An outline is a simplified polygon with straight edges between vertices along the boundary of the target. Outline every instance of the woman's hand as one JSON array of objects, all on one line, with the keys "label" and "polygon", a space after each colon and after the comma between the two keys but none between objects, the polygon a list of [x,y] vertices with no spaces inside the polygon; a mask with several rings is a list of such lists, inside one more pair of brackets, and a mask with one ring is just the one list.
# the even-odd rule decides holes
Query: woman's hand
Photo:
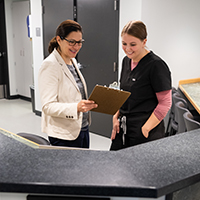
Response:
[{"label": "woman's hand", "polygon": [[142,132],[145,138],[148,138],[149,134],[149,130],[146,129],[144,125],[142,128]]},{"label": "woman's hand", "polygon": [[113,117],[113,127],[111,136],[111,140],[114,140],[116,136],[117,133],[119,133],[120,129],[119,127],[120,125],[118,118],[119,116],[119,112],[117,112]]},{"label": "woman's hand", "polygon": [[78,103],[77,108],[78,112],[85,112],[89,111],[94,108],[98,107],[97,103],[96,105],[94,101],[88,100],[82,100]]},{"label": "woman's hand", "polygon": [[148,138],[149,134],[150,131],[160,123],[160,122],[156,116],[155,117],[154,111],[149,118],[144,125],[143,125],[141,130],[144,136],[144,137]]}]

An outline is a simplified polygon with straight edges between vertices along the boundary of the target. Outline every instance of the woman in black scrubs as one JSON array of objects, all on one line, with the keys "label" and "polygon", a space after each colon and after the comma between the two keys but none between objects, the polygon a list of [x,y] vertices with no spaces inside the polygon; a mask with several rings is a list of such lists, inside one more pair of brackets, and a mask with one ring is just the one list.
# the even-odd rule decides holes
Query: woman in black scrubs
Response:
[{"label": "woman in black scrubs", "polygon": [[120,89],[131,92],[130,96],[117,113],[113,117],[113,128],[111,138],[112,142],[110,150],[116,150],[140,144],[165,137],[165,129],[163,120],[171,106],[171,74],[167,65],[162,59],[146,48],[147,36],[146,25],[140,21],[130,21],[123,29],[121,34],[122,42],[122,47],[126,55],[123,60],[120,81]]}]

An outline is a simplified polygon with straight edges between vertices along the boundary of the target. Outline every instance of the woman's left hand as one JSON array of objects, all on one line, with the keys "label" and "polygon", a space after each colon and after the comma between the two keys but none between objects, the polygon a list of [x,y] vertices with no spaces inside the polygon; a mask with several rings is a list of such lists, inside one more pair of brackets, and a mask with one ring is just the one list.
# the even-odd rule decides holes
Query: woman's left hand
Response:
[{"label": "woman's left hand", "polygon": [[154,113],[154,111],[146,122],[142,127],[141,130],[145,138],[148,138],[149,136],[149,132],[160,123],[160,122],[155,115]]},{"label": "woman's left hand", "polygon": [[149,133],[149,132],[143,125],[142,129],[142,133],[146,139],[147,137],[148,139]]},{"label": "woman's left hand", "polygon": [[94,108],[97,108],[98,106],[99,105],[95,104],[95,102],[90,100],[82,100],[77,104],[77,108],[78,112],[85,112],[89,111]]}]

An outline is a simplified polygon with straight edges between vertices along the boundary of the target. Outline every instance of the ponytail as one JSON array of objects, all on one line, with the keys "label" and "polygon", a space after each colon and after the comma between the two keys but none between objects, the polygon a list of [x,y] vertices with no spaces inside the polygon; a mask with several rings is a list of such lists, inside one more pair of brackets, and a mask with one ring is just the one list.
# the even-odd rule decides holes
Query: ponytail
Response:
[{"label": "ponytail", "polygon": [[57,36],[53,37],[49,43],[48,50],[49,54],[53,52],[51,51],[55,50],[53,49],[56,48],[60,45],[57,43],[56,37]]}]

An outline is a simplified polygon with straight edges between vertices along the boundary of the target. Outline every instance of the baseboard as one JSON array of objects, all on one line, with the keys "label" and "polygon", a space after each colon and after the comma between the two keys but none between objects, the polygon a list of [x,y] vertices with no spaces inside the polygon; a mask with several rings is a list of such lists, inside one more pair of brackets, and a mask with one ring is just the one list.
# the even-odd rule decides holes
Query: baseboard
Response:
[{"label": "baseboard", "polygon": [[20,95],[12,95],[7,98],[7,99],[11,100],[16,99],[20,99],[31,102],[31,98]]},{"label": "baseboard", "polygon": [[31,98],[19,95],[19,98],[23,100],[31,102]]},{"label": "baseboard", "polygon": [[41,117],[42,116],[42,112],[37,110],[35,110],[35,113],[36,115]]},{"label": "baseboard", "polygon": [[19,99],[19,95],[12,95],[7,98],[8,99],[10,100],[15,99]]}]

